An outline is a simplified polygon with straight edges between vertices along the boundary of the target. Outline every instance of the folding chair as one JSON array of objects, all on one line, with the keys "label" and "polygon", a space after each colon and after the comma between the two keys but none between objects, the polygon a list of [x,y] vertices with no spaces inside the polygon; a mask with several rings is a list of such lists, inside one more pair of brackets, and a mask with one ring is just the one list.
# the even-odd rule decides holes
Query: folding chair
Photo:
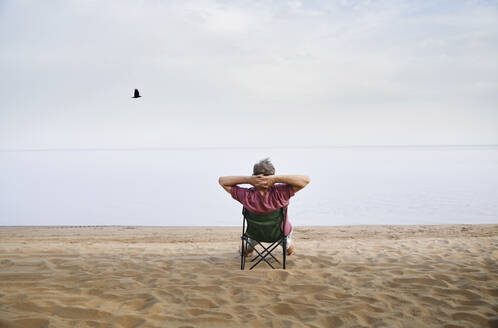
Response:
[{"label": "folding chair", "polygon": [[[272,264],[267,260],[268,255],[280,264],[280,262],[272,253],[279,245],[283,245],[283,251],[282,268],[286,269],[286,237],[282,228],[285,226],[287,206],[268,213],[262,214],[257,214],[249,211],[244,206],[242,211],[243,217],[243,227],[241,239],[242,240],[241,253],[241,270],[244,270],[246,261],[247,245],[249,243],[257,255],[252,258],[250,262],[256,262],[250,267],[250,271],[263,260],[273,269],[275,269]],[[266,247],[261,243],[270,243],[270,246]],[[261,251],[256,248],[258,244],[262,249]]]}]

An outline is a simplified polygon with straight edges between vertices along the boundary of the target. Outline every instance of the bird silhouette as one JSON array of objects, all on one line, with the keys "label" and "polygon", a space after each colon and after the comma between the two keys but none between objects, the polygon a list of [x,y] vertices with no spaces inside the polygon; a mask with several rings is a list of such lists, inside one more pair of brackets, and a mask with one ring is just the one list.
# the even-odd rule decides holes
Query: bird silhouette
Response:
[{"label": "bird silhouette", "polygon": [[134,92],[134,96],[131,98],[140,98],[141,97],[139,93],[138,89],[135,89]]}]

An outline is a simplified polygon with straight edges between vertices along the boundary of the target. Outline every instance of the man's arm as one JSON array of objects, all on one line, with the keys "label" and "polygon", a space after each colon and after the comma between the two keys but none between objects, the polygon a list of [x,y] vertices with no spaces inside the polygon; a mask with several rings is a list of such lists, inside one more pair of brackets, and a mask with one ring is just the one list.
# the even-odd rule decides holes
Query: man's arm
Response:
[{"label": "man's arm", "polygon": [[303,175],[279,175],[275,176],[270,176],[266,177],[269,178],[271,182],[269,183],[272,185],[276,183],[282,183],[290,185],[293,187],[294,192],[296,192],[300,190],[306,186],[310,181],[310,177]]},{"label": "man's arm", "polygon": [[239,184],[249,184],[254,185],[255,181],[254,180],[254,176],[224,176],[219,178],[219,184],[229,193],[231,193],[231,187],[232,187]]}]

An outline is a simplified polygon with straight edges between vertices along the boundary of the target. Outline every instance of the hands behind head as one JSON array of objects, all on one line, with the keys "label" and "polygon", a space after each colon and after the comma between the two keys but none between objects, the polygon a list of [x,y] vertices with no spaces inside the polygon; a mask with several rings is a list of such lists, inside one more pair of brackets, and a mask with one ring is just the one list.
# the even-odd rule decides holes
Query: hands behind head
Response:
[{"label": "hands behind head", "polygon": [[275,176],[271,175],[272,176],[256,175],[251,177],[251,185],[252,185],[257,188],[261,188],[266,189],[272,186],[275,182]]}]

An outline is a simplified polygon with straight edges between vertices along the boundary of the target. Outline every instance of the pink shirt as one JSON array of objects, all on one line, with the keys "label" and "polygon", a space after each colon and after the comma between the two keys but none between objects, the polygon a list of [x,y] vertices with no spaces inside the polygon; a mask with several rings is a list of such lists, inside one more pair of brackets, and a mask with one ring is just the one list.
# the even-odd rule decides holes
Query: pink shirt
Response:
[{"label": "pink shirt", "polygon": [[[276,184],[267,189],[266,195],[262,195],[256,188],[245,188],[237,186],[231,187],[231,194],[233,198],[239,202],[250,211],[259,214],[264,214],[289,205],[289,200],[295,193],[292,186],[287,184]],[[289,220],[287,218],[284,232],[286,236],[292,232],[292,226]]]}]

